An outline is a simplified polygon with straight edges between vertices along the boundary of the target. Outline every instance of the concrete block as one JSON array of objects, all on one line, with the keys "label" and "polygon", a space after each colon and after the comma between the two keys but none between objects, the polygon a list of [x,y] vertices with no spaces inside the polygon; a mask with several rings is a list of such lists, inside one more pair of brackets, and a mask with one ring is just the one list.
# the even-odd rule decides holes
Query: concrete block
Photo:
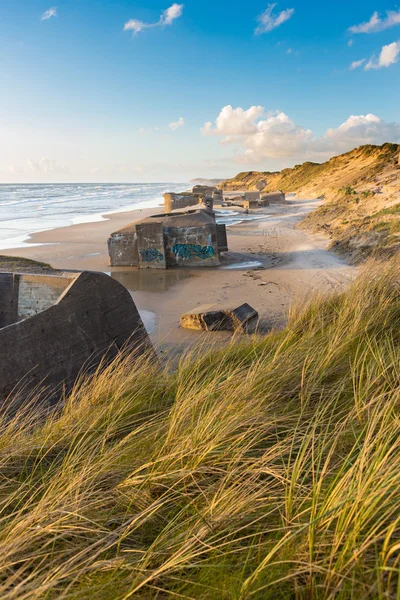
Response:
[{"label": "concrete block", "polygon": [[205,224],[200,227],[165,227],[165,244],[167,256],[167,266],[185,266],[210,267],[219,265],[219,258],[216,226],[215,222],[209,225]]},{"label": "concrete block", "polygon": [[260,198],[260,192],[258,191],[246,191],[244,197],[245,200],[252,201],[256,201],[258,202]]},{"label": "concrete block", "polygon": [[212,186],[201,185],[197,185],[192,188],[192,192],[193,194],[209,196],[212,197],[214,193],[218,191],[216,187]]},{"label": "concrete block", "polygon": [[18,306],[18,315],[19,319],[33,316],[49,308],[56,303],[61,294],[70,284],[75,277],[39,275],[35,274],[31,275],[21,275],[19,283]]},{"label": "concrete block", "polygon": [[[40,313],[0,329],[0,402],[9,404],[15,409],[31,392],[45,390],[52,399],[58,399],[63,389],[70,390],[80,373],[93,371],[103,360],[106,365],[123,348],[127,348],[134,353],[155,355],[146,331],[130,294],[121,284],[102,273],[83,272],[71,279],[67,280],[68,286],[54,305]],[[1,275],[0,280],[12,277],[12,273]]]},{"label": "concrete block", "polygon": [[230,326],[232,330],[244,333],[246,332],[248,327],[252,321],[258,319],[258,312],[249,305],[246,303],[236,308],[225,312],[228,319]]},{"label": "concrete block", "polygon": [[163,220],[155,220],[138,223],[136,226],[137,239],[139,258],[139,265],[141,269],[166,269],[166,257],[164,239],[164,229]]},{"label": "concrete block", "polygon": [[201,203],[201,198],[199,201],[199,196],[188,192],[179,194],[175,193],[166,193],[163,195],[164,199],[164,212],[168,214],[176,210],[195,206]]},{"label": "concrete block", "polygon": [[219,253],[224,252],[228,252],[229,248],[228,247],[227,234],[226,225],[224,224],[218,224],[216,225],[217,231],[217,239],[218,251]]},{"label": "concrete block", "polygon": [[116,232],[112,234],[108,240],[108,248],[110,259],[110,263],[112,267],[117,266],[139,266],[139,258],[137,238],[136,230],[129,232]]},{"label": "concrete block", "polygon": [[270,204],[276,204],[283,203],[286,201],[285,194],[284,192],[278,191],[276,192],[272,192],[266,193],[261,195],[261,201],[263,202],[267,201]]},{"label": "concrete block", "polygon": [[19,275],[15,275],[11,273],[0,273],[0,327],[5,327],[17,321],[18,319],[18,307],[19,285]]},{"label": "concrete block", "polygon": [[229,308],[219,307],[215,305],[203,305],[192,310],[186,313],[181,316],[181,325],[183,328],[207,331],[233,331],[241,333],[246,333],[249,327],[258,317],[258,312],[246,303],[236,308]]},{"label": "concrete block", "polygon": [[213,305],[207,304],[209,305],[203,305],[182,315],[180,321],[183,328],[196,330],[211,331],[219,330],[223,329],[222,325],[225,315],[223,311],[218,309]]}]

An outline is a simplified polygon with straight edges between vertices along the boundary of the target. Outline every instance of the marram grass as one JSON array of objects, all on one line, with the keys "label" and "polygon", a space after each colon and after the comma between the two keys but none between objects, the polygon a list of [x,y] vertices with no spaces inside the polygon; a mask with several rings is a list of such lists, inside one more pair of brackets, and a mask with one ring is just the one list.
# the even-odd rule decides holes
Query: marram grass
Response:
[{"label": "marram grass", "polygon": [[181,359],[178,369],[160,371],[145,362],[135,366],[126,357],[76,386],[61,411],[37,422],[32,408],[19,413],[12,421],[2,418],[0,433],[0,598],[4,600],[49,599],[156,599],[183,598],[200,600],[359,599],[400,599],[400,311],[399,262],[383,267],[370,265],[347,291],[325,300],[315,299],[292,312],[287,328],[261,339],[233,343],[226,349],[206,350],[202,348]]}]

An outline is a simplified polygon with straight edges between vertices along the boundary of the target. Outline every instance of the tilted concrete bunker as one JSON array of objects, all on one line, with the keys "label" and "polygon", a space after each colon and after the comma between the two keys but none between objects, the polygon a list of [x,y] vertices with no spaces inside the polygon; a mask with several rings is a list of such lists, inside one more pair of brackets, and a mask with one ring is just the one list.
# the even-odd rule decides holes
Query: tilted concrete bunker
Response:
[{"label": "tilted concrete bunker", "polygon": [[234,193],[228,196],[224,203],[227,206],[237,206],[246,209],[256,209],[266,207],[272,204],[286,204],[285,193],[281,191],[262,193],[259,191],[247,191],[242,193]]},{"label": "tilted concrete bunker", "polygon": [[0,273],[0,402],[4,403],[8,396],[15,396],[21,401],[34,390],[46,389],[50,396],[55,397],[64,389],[69,391],[82,371],[91,371],[103,361],[108,362],[116,356],[121,349],[126,348],[134,353],[155,355],[147,333],[131,296],[124,286],[103,273],[84,272],[61,276]]},{"label": "tilted concrete bunker", "polygon": [[112,234],[108,241],[111,266],[138,266],[142,268],[154,268],[163,269],[178,266],[186,266],[207,267],[219,265],[219,254],[228,250],[227,244],[226,225],[216,224],[214,212],[200,209],[182,213],[176,213],[165,215],[157,215],[132,224]]},{"label": "tilted concrete bunker", "polygon": [[173,211],[196,206],[197,205],[203,205],[212,210],[214,201],[217,202],[222,202],[223,198],[222,195],[222,191],[213,186],[196,185],[189,191],[178,193],[166,193],[163,195],[164,199],[164,210],[167,215]]},{"label": "tilted concrete bunker", "polygon": [[280,191],[271,192],[263,193],[261,196],[261,202],[267,202],[270,204],[277,204],[286,203],[286,196],[284,192],[280,190]]}]

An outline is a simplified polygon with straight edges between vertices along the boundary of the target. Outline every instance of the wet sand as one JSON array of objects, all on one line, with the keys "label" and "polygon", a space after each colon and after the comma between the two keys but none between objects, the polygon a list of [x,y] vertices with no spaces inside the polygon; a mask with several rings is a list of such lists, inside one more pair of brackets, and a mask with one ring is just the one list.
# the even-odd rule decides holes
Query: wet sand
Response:
[{"label": "wet sand", "polygon": [[[159,208],[110,215],[105,221],[62,228],[33,235],[30,242],[41,245],[3,251],[2,254],[24,257],[49,263],[55,268],[81,270],[85,269],[106,271],[130,290],[154,342],[161,350],[178,352],[181,348],[199,340],[201,333],[180,329],[179,322],[181,314],[202,304],[238,305],[248,301],[260,314],[260,330],[264,332],[284,324],[291,305],[307,298],[313,293],[326,293],[343,287],[355,274],[355,269],[326,249],[328,240],[296,228],[299,221],[322,202],[292,198],[287,204],[272,206],[243,215],[244,222],[228,227],[229,252],[225,254],[221,266],[217,268],[175,269],[164,271],[141,270],[134,268],[110,268],[106,242],[110,233],[136,220],[161,212]],[[229,340],[231,335],[227,333],[207,334],[217,341]]]}]

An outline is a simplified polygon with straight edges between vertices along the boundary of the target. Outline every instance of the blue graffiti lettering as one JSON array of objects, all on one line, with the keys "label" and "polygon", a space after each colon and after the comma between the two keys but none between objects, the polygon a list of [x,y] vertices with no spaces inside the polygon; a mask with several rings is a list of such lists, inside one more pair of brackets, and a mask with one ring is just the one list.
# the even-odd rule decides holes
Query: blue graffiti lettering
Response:
[{"label": "blue graffiti lettering", "polygon": [[150,262],[158,260],[162,261],[164,260],[164,256],[158,249],[154,248],[148,248],[146,249],[140,250],[140,254],[143,262]]},{"label": "blue graffiti lettering", "polygon": [[176,257],[176,258],[187,259],[195,258],[206,259],[212,258],[216,255],[213,247],[209,246],[205,246],[190,244],[177,244],[173,246],[172,250]]}]

